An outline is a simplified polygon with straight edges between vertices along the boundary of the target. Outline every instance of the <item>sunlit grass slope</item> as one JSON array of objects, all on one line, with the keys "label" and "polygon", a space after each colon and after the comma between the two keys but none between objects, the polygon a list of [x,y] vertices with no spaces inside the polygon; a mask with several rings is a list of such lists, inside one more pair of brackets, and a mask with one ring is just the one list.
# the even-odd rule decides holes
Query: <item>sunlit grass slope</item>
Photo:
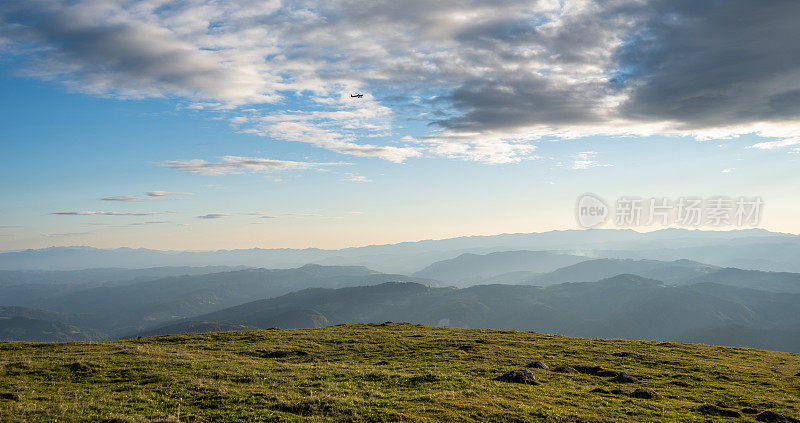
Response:
[{"label": "sunlit grass slope", "polygon": [[[789,418],[800,414],[800,355],[748,349],[672,343],[569,338],[525,332],[439,328],[394,323],[328,327],[323,329],[250,331],[158,337],[102,343],[45,344],[0,342],[0,421],[242,421],[480,421],[755,421],[773,416],[763,412],[773,411]],[[510,383],[495,379],[502,373],[542,360],[550,370],[529,368],[537,384]],[[625,371],[638,380],[628,383],[614,382],[612,372]],[[578,373],[553,371],[557,366],[572,366]]]}]

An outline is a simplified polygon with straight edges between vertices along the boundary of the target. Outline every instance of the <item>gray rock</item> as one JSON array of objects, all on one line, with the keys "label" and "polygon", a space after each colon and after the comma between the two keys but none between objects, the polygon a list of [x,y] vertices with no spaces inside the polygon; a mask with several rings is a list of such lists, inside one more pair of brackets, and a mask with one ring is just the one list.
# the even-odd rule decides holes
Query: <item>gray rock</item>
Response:
[{"label": "gray rock", "polygon": [[623,371],[624,372],[620,372],[617,376],[612,379],[612,381],[619,383],[632,383],[637,381],[637,379]]},{"label": "gray rock", "polygon": [[537,361],[527,365],[526,367],[531,368],[543,369],[545,370],[549,369],[549,366],[548,366],[544,363],[541,361]]},{"label": "gray rock", "polygon": [[506,372],[498,377],[497,376],[497,380],[508,382],[516,383],[529,384],[537,384],[533,375],[531,372],[525,369],[519,369],[517,370],[513,370]]}]

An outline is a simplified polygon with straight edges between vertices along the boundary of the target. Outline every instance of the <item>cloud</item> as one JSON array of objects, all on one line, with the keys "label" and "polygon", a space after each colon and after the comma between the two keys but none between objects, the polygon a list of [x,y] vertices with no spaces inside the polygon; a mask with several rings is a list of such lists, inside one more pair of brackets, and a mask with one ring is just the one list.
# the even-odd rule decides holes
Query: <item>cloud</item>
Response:
[{"label": "cloud", "polygon": [[108,201],[133,202],[138,202],[145,201],[145,200],[135,196],[127,195],[123,195],[125,196],[115,196],[102,198],[101,200]]},{"label": "cloud", "polygon": [[122,212],[100,211],[69,211],[65,212],[54,212],[49,214],[56,215],[64,215],[87,216],[147,216],[169,214],[173,214],[178,213],[173,211],[151,212]]},{"label": "cloud", "polygon": [[597,162],[593,157],[598,153],[591,151],[587,151],[585,152],[580,152],[573,156],[574,160],[572,164],[572,169],[580,170],[598,167],[613,167],[613,164],[605,164]]},{"label": "cloud", "polygon": [[148,5],[117,2],[12,0],[5,3],[0,12],[9,27],[4,33],[23,46],[36,45],[23,53],[35,56],[27,69],[29,75],[59,81],[71,88],[84,92],[136,98],[176,95],[197,98],[215,99],[233,103],[246,103],[275,101],[278,97],[275,93],[269,78],[259,74],[259,69],[252,63],[246,65],[241,57],[233,67],[223,45],[214,50],[194,36],[187,33],[193,24],[192,19],[214,19],[213,15],[199,16],[203,9],[185,10],[186,15],[155,14],[155,3],[149,11]]},{"label": "cloud", "polygon": [[[375,157],[397,163],[401,163],[412,157],[418,157],[423,154],[418,148],[407,145],[380,145],[358,142],[359,138],[390,136],[392,132],[390,108],[379,105],[370,95],[355,103],[343,97],[332,106],[332,110],[318,110],[305,112],[279,113],[253,117],[247,120],[248,124],[241,132],[290,141],[306,143],[343,154],[365,157]],[[231,122],[238,123],[242,121],[236,116]]]},{"label": "cloud", "polygon": [[219,219],[234,216],[233,214],[213,213],[209,213],[211,214],[208,214],[197,216],[197,218],[204,219]]},{"label": "cloud", "polygon": [[495,164],[514,163],[539,158],[534,153],[536,146],[522,138],[512,138],[486,133],[465,133],[452,132],[437,136],[432,136],[419,141],[426,146],[428,151],[441,156],[470,161]]},{"label": "cloud", "polygon": [[231,156],[223,156],[221,162],[210,162],[198,159],[179,161],[169,161],[161,162],[160,165],[164,167],[176,169],[195,174],[204,175],[221,175],[245,173],[269,173],[279,171],[312,169],[330,166],[342,165],[344,163],[321,163],[278,160],[262,158]]},{"label": "cloud", "polygon": [[730,173],[734,171],[736,169],[734,168],[726,168],[721,171],[721,173]]},{"label": "cloud", "polygon": [[793,137],[775,141],[770,141],[760,142],[753,145],[750,148],[766,150],[776,149],[789,146],[800,144],[800,137]]},{"label": "cloud", "polygon": [[41,236],[48,238],[63,238],[81,236],[89,235],[92,233],[90,232],[76,232],[72,233],[57,233],[41,234]]},{"label": "cloud", "polygon": [[362,183],[367,182],[372,182],[370,179],[362,175],[353,174],[349,174],[340,180],[350,182],[358,182]]},{"label": "cloud", "polygon": [[[451,2],[371,0],[195,2],[178,3],[77,0],[64,1],[10,0],[0,6],[0,50],[16,58],[26,75],[65,84],[71,90],[117,97],[163,97],[185,102],[187,108],[227,118],[235,130],[275,140],[300,142],[348,155],[378,158],[399,163],[415,157],[436,156],[487,163],[513,163],[535,158],[535,142],[544,139],[570,139],[594,135],[617,136],[666,135],[718,140],[752,133],[767,139],[754,145],[755,150],[795,146],[800,108],[800,60],[794,40],[800,38],[800,3],[792,0],[774,0],[755,11],[752,1],[633,0],[591,1],[470,0]],[[199,173],[226,174],[233,166],[202,162],[170,162]],[[404,138],[407,121],[422,122],[412,140]],[[362,99],[349,98],[351,92],[365,93]]]},{"label": "cloud", "polygon": [[157,191],[149,191],[145,194],[150,197],[164,197],[168,196],[189,195],[193,195],[193,193],[183,192],[177,192],[161,191],[155,190]]}]

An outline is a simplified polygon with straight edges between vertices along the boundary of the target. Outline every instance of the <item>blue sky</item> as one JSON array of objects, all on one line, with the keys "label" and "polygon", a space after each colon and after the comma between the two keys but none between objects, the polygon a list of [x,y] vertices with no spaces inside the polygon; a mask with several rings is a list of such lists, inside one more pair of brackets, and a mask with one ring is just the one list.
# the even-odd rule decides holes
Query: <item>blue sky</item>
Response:
[{"label": "blue sky", "polygon": [[[797,68],[787,65],[754,81],[753,76],[733,75],[729,86],[704,85],[712,94],[678,97],[680,75],[665,74],[653,61],[670,64],[671,49],[694,52],[677,37],[640,52],[655,55],[639,67],[595,38],[628,51],[635,32],[645,30],[657,37],[676,28],[651,27],[661,12],[658,1],[628,17],[629,26],[565,46],[558,33],[578,28],[589,33],[598,6],[580,2],[559,7],[519,2],[497,5],[475,3],[463,11],[418,3],[418,10],[402,11],[379,2],[361,11],[340,3],[299,7],[291,2],[255,3],[87,2],[68,3],[12,2],[0,10],[8,31],[0,31],[0,179],[0,250],[66,245],[176,249],[339,247],[466,235],[576,228],[574,209],[576,197],[590,191],[612,201],[617,197],[760,196],[765,200],[763,228],[796,233],[798,162],[794,94],[800,87]],[[697,10],[687,3],[685,15],[709,20],[700,30],[711,40],[727,29],[709,17],[714,10]],[[619,69],[635,68],[649,73],[619,87],[609,83]],[[686,84],[692,87],[708,68],[708,51],[695,51],[699,70]],[[378,22],[347,29],[366,13]],[[400,20],[398,29],[388,37],[386,23]],[[749,95],[744,101],[731,94],[731,85]],[[752,31],[775,22],[754,21]],[[307,31],[304,39],[294,39],[298,27]],[[365,93],[364,99],[350,99],[352,92]],[[519,21],[520,10],[532,18]],[[769,67],[769,55],[758,62]]]}]

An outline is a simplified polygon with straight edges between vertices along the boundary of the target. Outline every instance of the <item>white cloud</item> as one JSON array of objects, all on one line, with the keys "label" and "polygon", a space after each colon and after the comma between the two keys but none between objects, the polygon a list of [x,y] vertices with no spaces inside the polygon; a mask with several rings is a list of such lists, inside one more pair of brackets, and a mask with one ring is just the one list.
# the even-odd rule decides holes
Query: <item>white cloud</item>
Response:
[{"label": "white cloud", "polygon": [[726,168],[721,171],[721,173],[730,173],[734,171],[736,169],[734,168]]},{"label": "white cloud", "polygon": [[613,167],[613,164],[606,164],[597,162],[593,157],[598,153],[591,151],[587,151],[585,152],[580,152],[573,156],[574,160],[572,164],[572,169],[580,170],[598,167]]},{"label": "white cloud", "polygon": [[357,182],[361,183],[366,182],[372,182],[370,179],[362,175],[352,174],[347,174],[342,180],[342,181],[351,182]]},{"label": "white cloud", "polygon": [[775,141],[770,141],[760,142],[755,144],[750,147],[756,149],[768,150],[781,148],[795,145],[800,144],[800,137],[793,137]]},{"label": "white cloud", "polygon": [[279,171],[296,170],[302,170],[340,165],[345,163],[325,163],[303,162],[279,160],[263,158],[231,156],[223,156],[221,162],[210,162],[198,159],[188,160],[165,161],[160,163],[161,166],[185,171],[190,173],[202,175],[222,175],[242,173],[267,173]]},{"label": "white cloud", "polygon": [[163,197],[170,196],[189,195],[193,195],[193,193],[183,192],[176,192],[162,191],[157,190],[153,191],[149,191],[145,194],[150,197]]}]

